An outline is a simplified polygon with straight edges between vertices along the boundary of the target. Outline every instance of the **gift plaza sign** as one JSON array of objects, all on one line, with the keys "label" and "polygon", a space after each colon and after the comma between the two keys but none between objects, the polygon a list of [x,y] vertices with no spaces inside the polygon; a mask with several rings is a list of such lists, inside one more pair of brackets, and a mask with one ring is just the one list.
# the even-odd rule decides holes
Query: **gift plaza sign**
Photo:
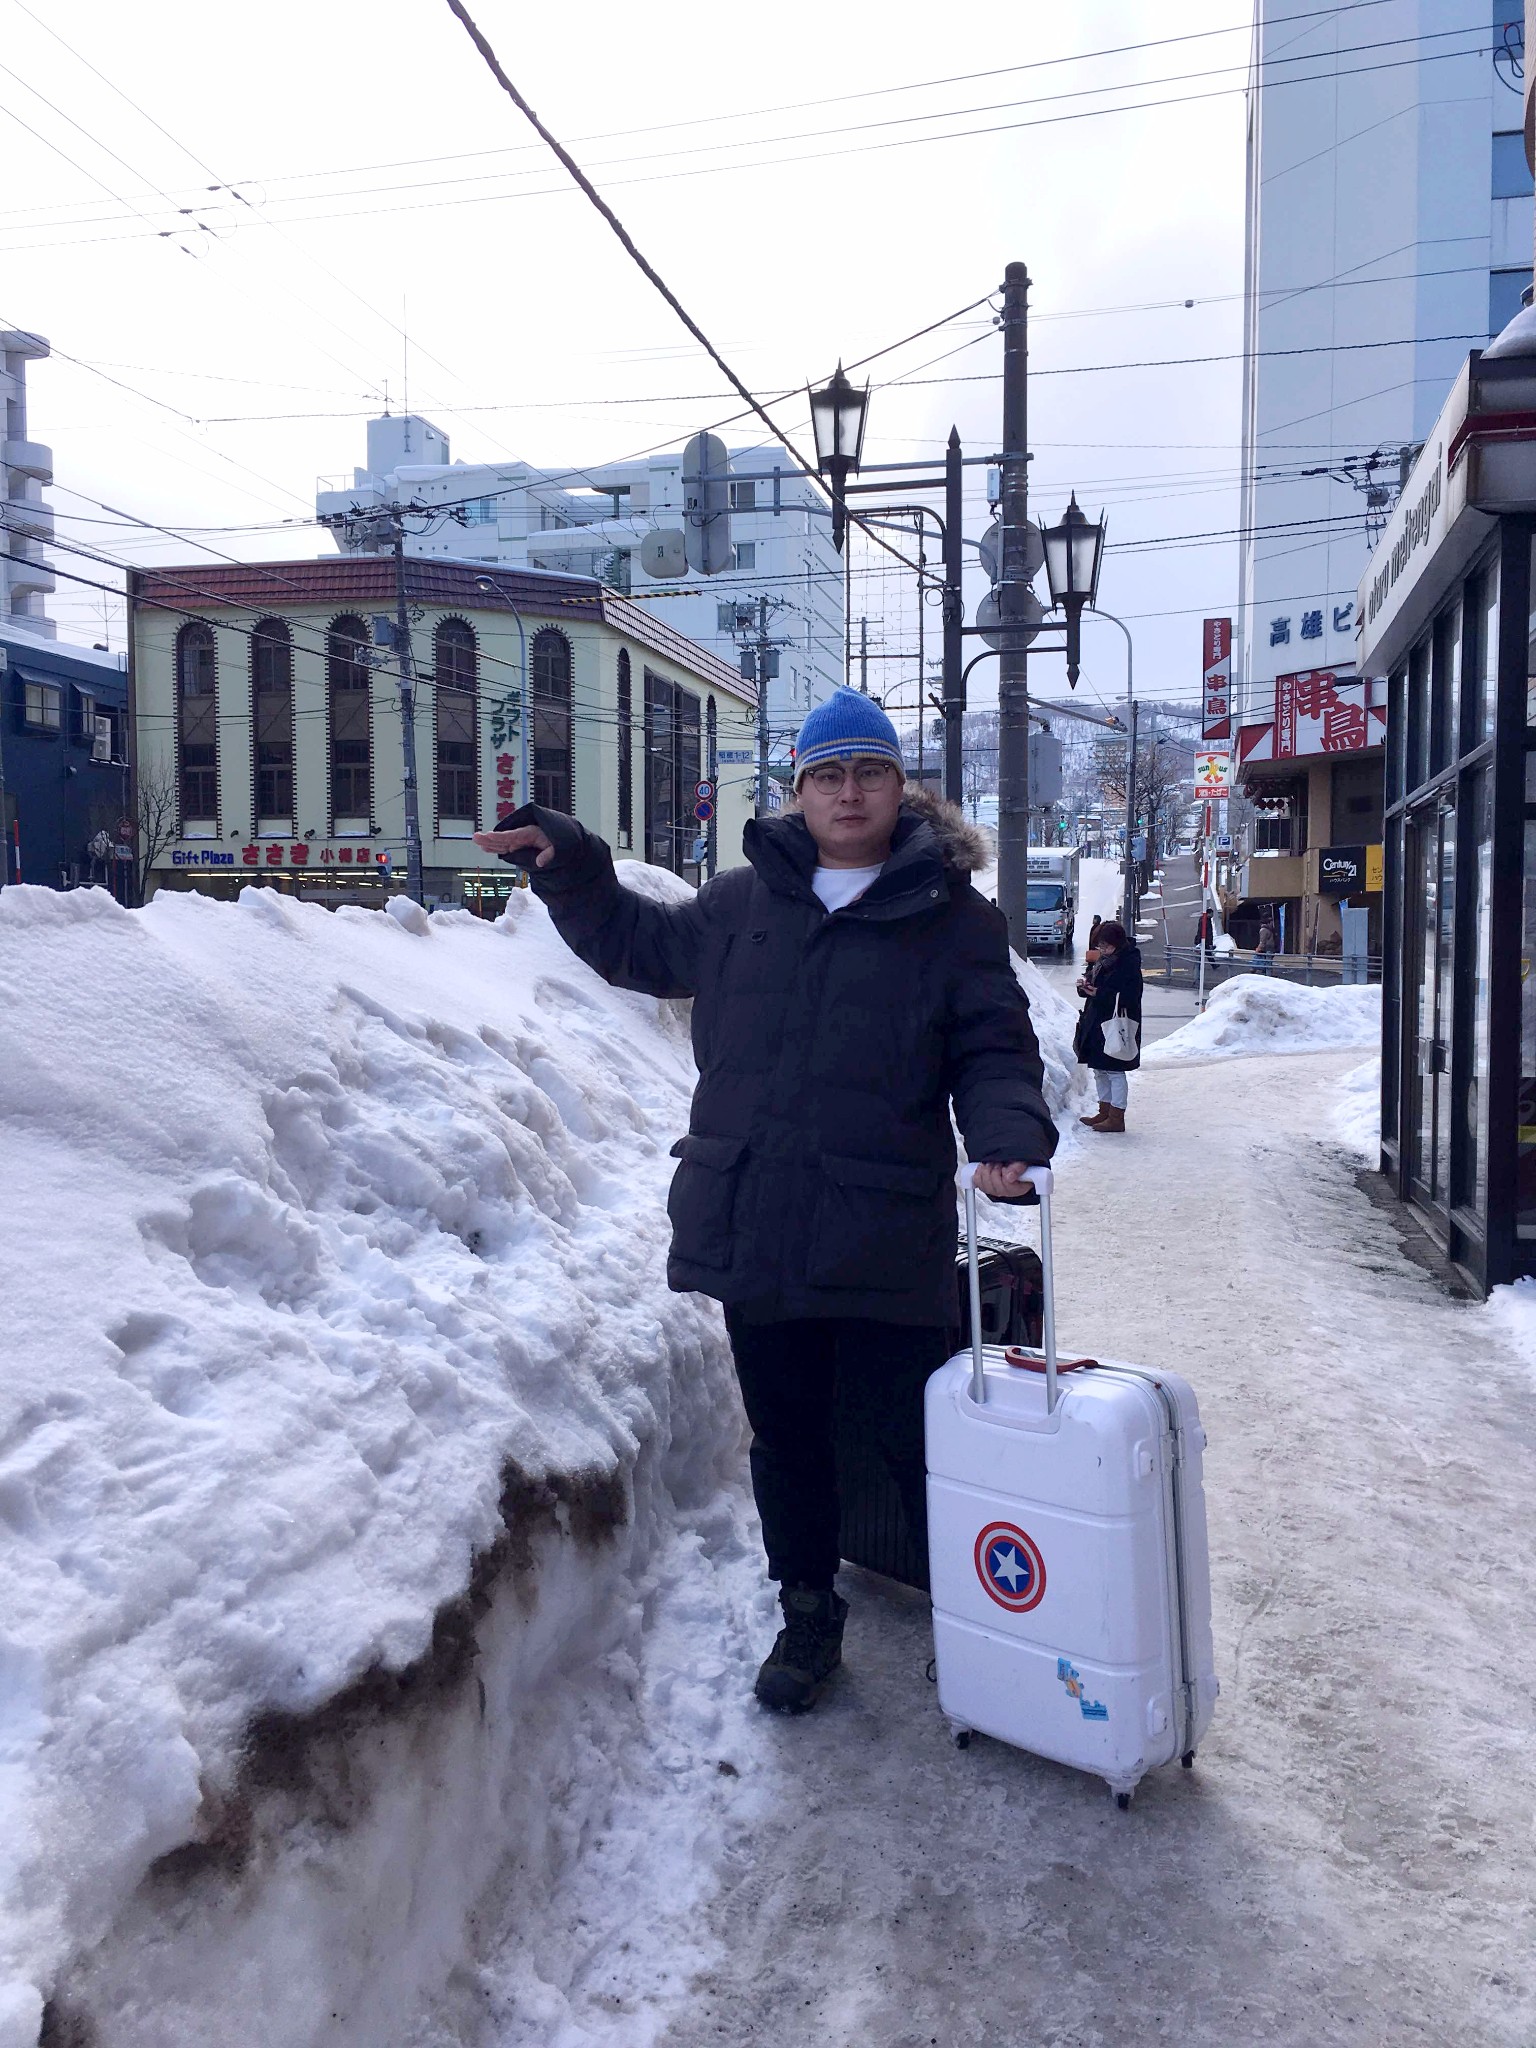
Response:
[{"label": "gift plaza sign", "polygon": [[390,855],[366,845],[315,846],[309,841],[249,843],[236,850],[184,844],[170,849],[170,864],[174,867],[212,870],[269,868],[286,870],[311,868],[389,871]]}]

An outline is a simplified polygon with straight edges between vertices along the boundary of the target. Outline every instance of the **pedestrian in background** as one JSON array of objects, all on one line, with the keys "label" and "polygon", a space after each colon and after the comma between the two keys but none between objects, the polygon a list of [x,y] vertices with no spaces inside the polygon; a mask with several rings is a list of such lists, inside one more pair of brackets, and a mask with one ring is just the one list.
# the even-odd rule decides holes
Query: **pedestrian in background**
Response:
[{"label": "pedestrian in background", "polygon": [[1096,949],[1098,958],[1084,979],[1086,996],[1075,1034],[1074,1047],[1078,1060],[1093,1071],[1099,1102],[1097,1114],[1079,1119],[1088,1128],[1107,1133],[1124,1133],[1129,1073],[1139,1068],[1143,981],[1139,950],[1116,919],[1100,924]]},{"label": "pedestrian in background", "polygon": [[1091,967],[1095,961],[1098,936],[1104,921],[1099,913],[1095,913],[1092,919],[1088,935],[1085,959],[1085,969]]},{"label": "pedestrian in background", "polygon": [[1252,963],[1252,971],[1270,975],[1273,971],[1274,956],[1277,950],[1277,937],[1274,925],[1267,914],[1261,920]]},{"label": "pedestrian in background", "polygon": [[840,1560],[834,1413],[840,1375],[871,1381],[888,1426],[880,1444],[914,1544],[927,1545],[921,1407],[925,1382],[948,1355],[955,1304],[956,1209],[951,1104],[984,1195],[1017,1200],[1027,1168],[1047,1161],[1056,1145],[1028,1003],[1011,964],[1005,920],[971,884],[990,848],[956,808],[905,786],[900,736],[877,702],[845,689],[811,711],[797,737],[795,812],[746,825],[746,865],[724,870],[683,903],[662,903],[620,886],[608,847],[569,816],[529,804],[476,843],[524,866],[566,944],[610,983],[665,998],[695,997],[691,1033],[700,1076],[670,1193],[669,1285],[721,1300],[752,1436],[750,1466],[771,1579],[778,1580],[785,1625],[757,1676],[756,1698],[781,1711],[809,1708],[840,1661],[846,1605],[833,1586]]}]

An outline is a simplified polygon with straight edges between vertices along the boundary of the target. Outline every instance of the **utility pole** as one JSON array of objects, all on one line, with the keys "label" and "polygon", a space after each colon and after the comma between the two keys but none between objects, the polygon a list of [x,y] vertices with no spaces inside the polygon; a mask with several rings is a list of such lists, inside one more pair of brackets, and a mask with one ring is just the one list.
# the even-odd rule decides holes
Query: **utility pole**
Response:
[{"label": "utility pole", "polygon": [[403,509],[397,504],[392,509],[393,539],[396,573],[396,651],[399,659],[403,760],[403,784],[407,861],[407,893],[418,905],[424,899],[424,884],[415,733],[415,699],[416,683],[406,591]]},{"label": "utility pole", "polygon": [[1004,349],[1000,524],[1000,575],[997,593],[1000,620],[998,904],[1008,922],[1011,944],[1021,955],[1026,951],[1029,817],[1028,642],[1013,622],[1022,623],[1028,586],[1027,317],[1028,274],[1022,262],[1012,262],[1006,268],[1002,322]]},{"label": "utility pole", "polygon": [[867,617],[861,616],[860,622],[860,692],[868,696],[868,658]]},{"label": "utility pole", "polygon": [[769,739],[768,690],[772,645],[768,634],[769,598],[760,594],[758,601],[758,624],[756,658],[757,682],[757,773],[755,815],[760,819],[768,816],[769,760]]},{"label": "utility pole", "polygon": [[944,796],[951,803],[963,804],[963,722],[965,708],[963,666],[963,537],[963,471],[961,445],[957,428],[952,426],[946,449],[943,558],[942,645],[943,654],[942,687],[945,744],[944,767]]},{"label": "utility pole", "polygon": [[1137,760],[1137,734],[1139,707],[1131,694],[1128,676],[1127,739],[1127,775],[1125,845],[1125,880],[1122,919],[1129,940],[1134,944],[1138,898],[1133,845],[1136,811],[1135,792]]},{"label": "utility pole", "polygon": [[917,704],[918,708],[917,761],[919,787],[925,787],[925,738],[927,678],[925,658],[926,562],[923,543],[924,537],[921,519],[915,521],[918,558],[918,595],[917,618],[918,646],[918,675]]}]

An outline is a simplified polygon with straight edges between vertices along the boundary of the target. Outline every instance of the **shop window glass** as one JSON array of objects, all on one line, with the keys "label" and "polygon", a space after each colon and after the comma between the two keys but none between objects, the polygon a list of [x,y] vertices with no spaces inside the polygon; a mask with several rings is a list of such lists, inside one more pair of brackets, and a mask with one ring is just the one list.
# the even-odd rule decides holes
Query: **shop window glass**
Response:
[{"label": "shop window glass", "polygon": [[291,635],[282,619],[260,619],[253,631],[251,643],[252,708],[256,779],[256,805],[259,831],[293,831],[294,716]]},{"label": "shop window glass", "polygon": [[434,634],[435,710],[435,759],[439,836],[467,837],[478,823],[478,796],[476,767],[477,645],[472,628],[464,620],[450,619],[440,622]]},{"label": "shop window glass", "polygon": [[212,628],[199,622],[181,627],[176,644],[178,739],[178,790],[182,833],[186,836],[216,836],[218,813],[217,703],[216,696],[215,639]]},{"label": "shop window glass", "polygon": [[1427,778],[1429,754],[1429,693],[1430,659],[1428,644],[1421,642],[1412,650],[1409,659],[1406,745],[1407,749],[1406,784],[1410,791],[1419,787]]},{"label": "shop window glass", "polygon": [[[1523,912],[1519,1090],[1517,1116],[1518,1121],[1516,1227],[1520,1239],[1536,1239],[1536,818],[1526,817],[1524,832]],[[1536,756],[1527,756],[1529,794],[1530,769]]]},{"label": "shop window glass", "polygon": [[1438,774],[1457,756],[1456,719],[1459,696],[1460,630],[1459,608],[1454,608],[1437,618],[1433,638],[1431,689],[1431,717],[1429,774]]},{"label": "shop window glass", "polygon": [[701,703],[698,696],[648,672],[645,677],[646,729],[646,859],[697,880],[697,866],[693,859],[693,845],[701,830],[693,814],[693,790],[701,775],[702,755]]},{"label": "shop window glass", "polygon": [[1526,725],[1536,727],[1536,537],[1531,542],[1531,574],[1527,642]]},{"label": "shop window glass", "polygon": [[1461,956],[1471,969],[1467,990],[1468,1010],[1464,1027],[1470,1031],[1470,1061],[1464,1055],[1460,1063],[1459,1115],[1461,1127],[1459,1194],[1481,1220],[1486,1217],[1487,1149],[1482,1117],[1489,1066],[1492,863],[1492,788],[1490,771],[1485,766],[1471,779],[1469,826],[1474,837],[1475,899],[1467,904],[1472,928],[1462,940]]},{"label": "shop window glass", "polygon": [[633,849],[633,700],[631,656],[627,650],[620,649],[617,658],[618,781],[617,796],[617,819],[618,843],[621,848]]},{"label": "shop window glass", "polygon": [[531,681],[531,740],[535,803],[569,814],[573,808],[572,662],[570,646],[564,635],[550,628],[536,634],[530,653]]},{"label": "shop window glass", "polygon": [[330,731],[330,783],[332,828],[336,833],[367,834],[371,827],[372,799],[369,634],[363,619],[349,615],[334,620],[327,635],[327,672]]},{"label": "shop window glass", "polygon": [[1389,678],[1385,782],[1386,801],[1389,805],[1401,800],[1404,794],[1406,677],[1404,670],[1399,670]]},{"label": "shop window glass", "polygon": [[1384,848],[1385,886],[1383,909],[1383,1023],[1382,1130],[1384,1139],[1397,1142],[1401,1045],[1401,937],[1400,922],[1402,895],[1403,827],[1400,817],[1388,821]]},{"label": "shop window glass", "polygon": [[1462,684],[1462,751],[1472,751],[1492,734],[1495,709],[1498,633],[1498,575],[1496,561],[1469,588],[1464,609]]}]

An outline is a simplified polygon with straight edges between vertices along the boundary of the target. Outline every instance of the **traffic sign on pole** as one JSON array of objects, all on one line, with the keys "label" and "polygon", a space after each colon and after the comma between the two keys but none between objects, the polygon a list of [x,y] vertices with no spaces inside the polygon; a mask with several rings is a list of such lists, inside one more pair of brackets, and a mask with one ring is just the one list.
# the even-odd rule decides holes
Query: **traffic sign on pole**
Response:
[{"label": "traffic sign on pole", "polygon": [[695,803],[693,816],[702,824],[708,823],[714,817],[714,804],[707,799],[701,798]]},{"label": "traffic sign on pole", "polygon": [[694,792],[696,799],[707,801],[713,799],[715,792],[715,784],[709,780],[701,780],[696,784]]}]

